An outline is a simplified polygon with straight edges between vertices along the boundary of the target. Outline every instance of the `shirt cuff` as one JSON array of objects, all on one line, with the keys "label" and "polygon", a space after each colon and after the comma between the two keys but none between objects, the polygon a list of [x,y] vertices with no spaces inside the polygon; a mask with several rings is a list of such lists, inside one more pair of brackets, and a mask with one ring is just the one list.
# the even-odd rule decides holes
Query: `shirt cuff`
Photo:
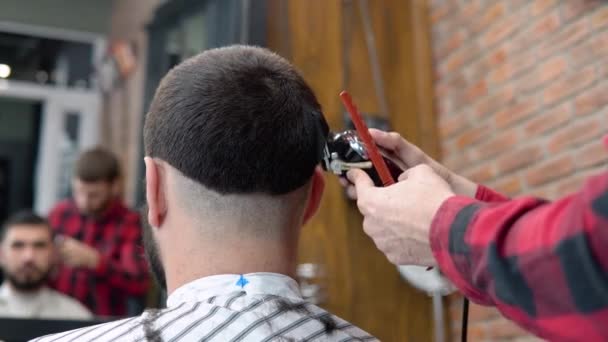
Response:
[{"label": "shirt cuff", "polygon": [[479,184],[476,192],[475,199],[485,202],[501,202],[509,200],[509,198],[495,191],[490,188],[483,185]]},{"label": "shirt cuff", "polygon": [[109,267],[109,260],[104,256],[100,255],[99,261],[95,269],[94,270],[96,276],[99,277],[105,276],[107,274]]},{"label": "shirt cuff", "polygon": [[[451,239],[451,231],[455,220],[458,214],[466,207],[473,204],[479,203],[479,201],[465,196],[453,196],[444,201],[434,218],[431,225],[430,234],[430,242],[432,251],[440,269],[447,278],[467,297],[479,303],[488,303],[487,297],[474,287],[472,283],[472,265],[474,262],[471,255],[464,254],[461,252],[469,249],[464,241],[466,237],[462,237],[462,241],[456,241],[460,239]],[[456,245],[460,243],[464,245]]]}]

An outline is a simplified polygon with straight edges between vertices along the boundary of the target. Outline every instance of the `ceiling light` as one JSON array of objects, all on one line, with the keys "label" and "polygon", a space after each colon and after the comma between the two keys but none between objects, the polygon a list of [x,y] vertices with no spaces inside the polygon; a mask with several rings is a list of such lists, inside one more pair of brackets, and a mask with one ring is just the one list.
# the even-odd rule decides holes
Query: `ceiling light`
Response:
[{"label": "ceiling light", "polygon": [[11,69],[9,65],[0,63],[0,78],[7,78],[9,77],[11,73]]}]

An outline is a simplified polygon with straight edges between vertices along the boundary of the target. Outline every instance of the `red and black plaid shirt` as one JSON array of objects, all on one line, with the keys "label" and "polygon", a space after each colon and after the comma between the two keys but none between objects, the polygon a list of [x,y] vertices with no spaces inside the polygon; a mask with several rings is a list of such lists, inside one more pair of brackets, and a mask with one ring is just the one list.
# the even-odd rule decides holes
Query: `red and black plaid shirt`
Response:
[{"label": "red and black plaid shirt", "polygon": [[50,223],[55,233],[69,236],[86,244],[93,247],[100,252],[100,261],[96,269],[76,268],[71,268],[65,265],[59,265],[56,275],[52,280],[50,285],[59,291],[77,299],[98,315],[105,316],[121,316],[127,313],[127,296],[142,297],[148,289],[149,279],[147,267],[141,248],[141,228],[139,214],[128,209],[118,201],[114,201],[102,216],[96,219],[84,216],[79,211],[72,200],[59,203],[52,211],[49,216]]},{"label": "red and black plaid shirt", "polygon": [[480,185],[475,199],[459,196],[452,197],[445,202],[435,217],[431,230],[431,246],[441,269],[468,298],[483,305],[494,305],[506,316],[534,334],[552,341],[608,341],[608,173],[589,179],[580,191],[552,203],[538,198],[526,197],[511,200]]}]

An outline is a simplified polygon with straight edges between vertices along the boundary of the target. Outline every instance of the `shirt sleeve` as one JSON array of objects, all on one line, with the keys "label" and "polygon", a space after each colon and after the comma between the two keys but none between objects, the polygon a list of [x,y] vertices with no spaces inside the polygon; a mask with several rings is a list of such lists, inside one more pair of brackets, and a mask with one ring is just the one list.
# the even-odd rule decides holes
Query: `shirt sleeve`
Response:
[{"label": "shirt sleeve", "polygon": [[122,289],[128,294],[137,296],[145,294],[148,289],[149,283],[149,279],[147,265],[143,255],[143,251],[141,247],[141,226],[139,216],[135,214],[128,216],[119,230],[122,236],[117,240],[121,243],[118,248],[118,253],[114,255],[101,254],[95,273],[98,278],[104,278],[111,286]]},{"label": "shirt sleeve", "polygon": [[476,199],[455,196],[445,201],[433,220],[430,236],[432,250],[443,273],[472,301],[486,305],[494,305],[506,316],[537,335],[552,340],[606,340],[608,335],[608,246],[608,172],[588,180],[580,191],[551,203],[534,197],[525,197],[509,200],[486,188],[479,189]]},{"label": "shirt sleeve", "polygon": [[509,198],[483,185],[478,185],[478,186],[475,197],[477,200],[485,202],[503,202],[509,200]]}]

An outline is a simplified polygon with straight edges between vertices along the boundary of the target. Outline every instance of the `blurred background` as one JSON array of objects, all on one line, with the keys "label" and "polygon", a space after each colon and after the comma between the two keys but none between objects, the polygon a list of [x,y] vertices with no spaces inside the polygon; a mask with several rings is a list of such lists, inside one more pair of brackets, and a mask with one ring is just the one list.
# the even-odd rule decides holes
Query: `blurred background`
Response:
[{"label": "blurred background", "polygon": [[[84,148],[101,145],[117,154],[122,166],[120,194],[132,208],[143,205],[142,124],[146,110],[161,77],[175,64],[206,49],[237,43],[266,46],[293,62],[316,91],[332,130],[343,130],[348,124],[337,93],[347,88],[372,125],[397,131],[457,172],[513,196],[530,193],[549,198],[575,190],[586,176],[606,167],[607,156],[598,139],[608,128],[608,3],[596,0],[147,0],[0,0],[0,221],[20,208],[32,208],[45,215],[58,200],[70,196],[70,182],[75,158]],[[321,212],[302,234],[299,276],[306,297],[385,341],[459,340],[461,298],[456,293],[436,300],[414,287],[390,264],[361,229],[361,218],[353,203],[347,200],[335,178],[330,176]],[[535,341],[492,309],[471,307],[469,339],[476,341]],[[153,294],[146,306],[159,305]]]}]

